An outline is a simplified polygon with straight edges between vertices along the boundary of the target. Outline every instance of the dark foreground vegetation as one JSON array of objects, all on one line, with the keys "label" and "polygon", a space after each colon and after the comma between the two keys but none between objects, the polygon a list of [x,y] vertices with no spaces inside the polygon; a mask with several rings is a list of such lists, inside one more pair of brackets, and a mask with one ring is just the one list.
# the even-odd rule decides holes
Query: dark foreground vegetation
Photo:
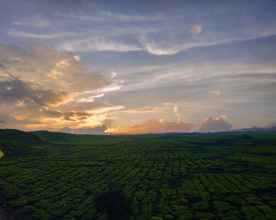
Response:
[{"label": "dark foreground vegetation", "polygon": [[0,215],[6,214],[11,219],[23,220],[28,219],[64,219],[69,220],[78,219],[112,219],[116,220],[139,219],[163,220],[178,219],[246,219],[250,220],[259,219],[276,219],[276,134],[271,132],[244,132],[198,135],[179,135],[175,134],[165,135],[119,136],[83,136],[43,132],[26,133],[13,130],[0,130],[0,150],[5,154],[0,160]]}]

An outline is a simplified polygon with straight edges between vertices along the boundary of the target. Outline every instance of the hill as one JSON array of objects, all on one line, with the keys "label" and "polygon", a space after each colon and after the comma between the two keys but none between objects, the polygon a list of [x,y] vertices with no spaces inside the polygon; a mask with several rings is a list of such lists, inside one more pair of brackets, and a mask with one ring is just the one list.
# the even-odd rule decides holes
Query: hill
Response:
[{"label": "hill", "polygon": [[42,131],[36,132],[25,132],[13,130],[0,130],[0,150],[4,147],[8,152],[0,161],[0,218],[4,208],[11,220],[24,220],[87,219],[113,220],[122,219],[161,220],[184,219],[192,220],[209,219],[242,219],[246,220],[257,219],[276,219],[276,139],[275,132],[267,131],[243,131],[203,134],[165,134],[122,136],[107,136],[75,135]]},{"label": "hill", "polygon": [[10,156],[19,156],[21,155],[32,151],[34,146],[44,145],[47,143],[44,141],[39,137],[31,133],[18,130],[10,129],[1,129],[0,132],[0,150],[1,150],[6,154]]}]

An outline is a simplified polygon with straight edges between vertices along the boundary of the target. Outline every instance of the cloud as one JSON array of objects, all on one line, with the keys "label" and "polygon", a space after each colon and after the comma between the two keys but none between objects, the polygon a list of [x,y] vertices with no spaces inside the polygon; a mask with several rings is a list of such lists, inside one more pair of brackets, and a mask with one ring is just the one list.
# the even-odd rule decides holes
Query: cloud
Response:
[{"label": "cloud", "polygon": [[208,90],[208,94],[213,96],[217,96],[218,97],[223,95],[223,92],[220,90],[210,90],[209,92]]},{"label": "cloud", "polygon": [[39,39],[44,40],[42,39],[47,40],[48,38],[48,40],[60,38],[69,37],[73,37],[78,35],[79,34],[69,32],[55,33],[46,33],[42,34],[42,33],[27,32],[22,30],[17,30],[13,29],[8,31],[8,34],[13,37],[28,38]]},{"label": "cloud", "polygon": [[124,113],[129,114],[136,114],[134,115],[141,114],[151,114],[151,113],[155,114],[160,111],[164,109],[162,109],[159,107],[142,107],[138,108],[130,108],[120,111],[120,114]]},{"label": "cloud", "polygon": [[101,91],[107,92],[111,92],[117,89],[111,83],[110,74],[103,74],[89,71],[87,67],[78,59],[75,58],[76,54],[61,52],[45,47],[34,45],[28,48],[22,48],[0,45],[0,113],[5,119],[10,118],[13,120],[7,120],[3,123],[6,127],[10,127],[30,130],[37,129],[42,129],[57,130],[63,127],[69,127],[73,129],[90,128],[97,126],[101,126],[109,113],[122,107],[114,106],[110,104],[104,104],[98,101],[91,103],[84,104],[77,101],[88,91],[94,91],[93,95],[98,99],[102,98]]},{"label": "cloud", "polygon": [[24,126],[25,129],[32,130],[52,130],[59,131],[65,128],[69,128],[75,132],[79,131],[80,133],[84,133],[84,131],[90,129],[91,131],[95,128],[106,126],[109,116],[113,112],[124,108],[120,106],[96,107],[84,110],[85,111],[79,110],[80,111],[73,110],[73,106],[67,106],[72,111],[60,110],[55,110],[46,108],[42,108],[38,111],[30,110],[18,113],[15,116],[16,122],[21,122]]},{"label": "cloud", "polygon": [[216,45],[221,43],[225,43],[224,41],[218,42],[220,41],[212,42],[200,42],[192,40],[187,40],[183,41],[179,40],[173,41],[164,40],[148,39],[142,38],[142,40],[140,40],[142,50],[146,51],[150,54],[158,56],[172,56],[177,54],[191,49],[196,48],[211,46]]},{"label": "cloud", "polygon": [[122,127],[118,127],[110,128],[106,130],[106,133],[117,134],[136,134],[155,133],[171,133],[184,132],[188,132],[192,130],[194,126],[192,124],[183,122],[172,122],[161,120],[149,120],[139,124],[130,126]]},{"label": "cloud", "polygon": [[133,22],[154,22],[161,21],[165,20],[165,17],[160,14],[152,14],[149,16],[139,14],[119,13],[111,11],[103,10],[97,10],[92,16],[88,14],[82,14],[74,13],[66,14],[58,14],[59,17],[63,17],[67,19],[71,19],[76,20],[83,22],[93,22],[108,23],[121,22],[119,23],[128,22],[126,23]]},{"label": "cloud", "polygon": [[[89,90],[85,91],[79,95],[79,98],[77,102],[83,103],[88,102],[94,102],[96,99],[104,97],[105,95],[109,93],[113,93],[118,91],[121,89],[121,85],[116,83],[113,83],[109,85],[105,87],[104,87],[94,90]],[[113,75],[111,75],[111,79],[114,79]]]},{"label": "cloud", "polygon": [[181,122],[182,121],[181,114],[179,110],[179,108],[176,104],[175,106],[174,104],[173,111],[176,117],[177,122]]},{"label": "cloud", "polygon": [[[132,52],[144,51],[152,55],[160,56],[169,55],[174,55],[180,52],[180,51],[184,51],[190,49],[194,47],[207,46],[211,44],[207,43],[188,42],[184,43],[174,43],[162,42],[154,40],[145,39],[139,40],[135,43],[131,43],[127,42],[119,41],[117,39],[98,37],[93,38],[82,38],[78,39],[68,40],[59,45],[58,48],[65,51],[72,52],[96,52],[94,51],[103,52],[115,52],[119,53]],[[45,36],[40,36],[43,37],[58,37],[58,35],[47,35]]]},{"label": "cloud", "polygon": [[143,45],[145,51],[146,51],[150,54],[159,56],[166,55],[174,55],[178,53],[181,49],[180,48],[176,46],[174,47],[166,45],[161,45],[160,43],[152,41],[144,41],[146,40],[142,41],[142,45]]},{"label": "cloud", "polygon": [[[118,53],[135,52],[143,51],[156,56],[168,56],[175,55],[181,52],[186,51],[193,48],[205,47],[210,46],[231,42],[231,39],[227,40],[215,41],[196,41],[191,39],[185,40],[176,39],[172,40],[164,39],[152,39],[139,34],[132,39],[132,41],[122,40],[130,34],[124,33],[125,34],[120,34],[122,39],[118,40],[118,36],[107,35],[103,37],[96,36],[94,37],[82,37],[66,40],[59,45],[58,44],[58,49],[70,52],[116,52]],[[43,35],[39,36],[35,34],[30,34],[18,33],[19,36],[39,37],[44,38],[56,38],[61,37],[70,36],[70,33],[54,33],[51,35],[48,34],[44,36]]]},{"label": "cloud", "polygon": [[5,81],[0,81],[0,100],[1,104],[10,103],[10,102],[19,103],[17,102],[26,103],[31,102],[37,104],[41,106],[50,105],[57,105],[64,102],[68,97],[66,92],[50,90],[51,89],[41,89],[40,85],[32,82],[27,82],[17,79],[9,79]]},{"label": "cloud", "polygon": [[0,113],[0,126],[3,124],[5,124],[7,119],[5,118],[7,118],[6,115],[1,115]]},{"label": "cloud", "polygon": [[13,23],[16,26],[31,27],[38,28],[46,28],[50,26],[51,24],[52,23],[48,20],[40,18],[34,18],[32,19],[28,19],[17,21]]},{"label": "cloud", "polygon": [[200,34],[202,31],[202,26],[198,24],[193,24],[191,28],[191,32],[195,34]]},{"label": "cloud", "polygon": [[110,80],[106,77],[103,74],[89,71],[83,63],[75,59],[75,55],[71,53],[61,52],[46,47],[35,45],[26,49],[15,47],[0,45],[0,63],[2,67],[0,70],[2,77],[10,72],[11,73],[22,81],[35,82],[40,84],[40,87],[44,87],[55,90],[61,90],[73,92],[81,92],[90,89],[97,89],[103,86],[109,86]]},{"label": "cloud", "polygon": [[66,41],[60,46],[58,47],[61,49],[70,52],[89,52],[94,51],[105,52],[109,51],[110,52],[124,52],[139,51],[142,49],[138,46],[133,44],[129,44],[122,42],[115,41],[110,39],[100,38],[96,38],[92,39],[94,38],[81,39]]},{"label": "cloud", "polygon": [[73,56],[76,61],[80,61],[81,59],[79,55],[75,55]]},{"label": "cloud", "polygon": [[1,111],[1,110],[3,107],[4,106],[0,107],[0,128],[10,128],[10,125],[12,125],[11,129],[12,128],[16,128],[17,127],[15,126],[20,124],[20,120],[19,122],[16,118],[16,115],[12,114],[9,114],[12,112],[10,111],[9,110],[5,112],[6,111]]},{"label": "cloud", "polygon": [[111,106],[96,108],[92,110],[87,111],[94,114],[99,114],[108,113],[110,112],[117,111],[125,109],[125,106],[119,105],[113,105],[115,106]]},{"label": "cloud", "polygon": [[77,134],[81,134],[98,135],[104,135],[107,128],[105,125],[101,125],[103,126],[89,127],[87,127],[76,129],[69,128],[67,127],[60,130],[61,132]]},{"label": "cloud", "polygon": [[214,132],[223,131],[227,131],[231,130],[232,126],[233,125],[226,121],[225,117],[221,116],[215,118],[214,117],[210,117],[201,123],[199,130],[199,131],[206,132]]},{"label": "cloud", "polygon": [[89,102],[87,103],[94,102],[96,99],[104,97],[105,94],[103,93],[99,93],[101,94],[90,95],[86,97],[80,97],[77,102],[81,103],[85,103]]},{"label": "cloud", "polygon": [[[172,133],[191,132],[195,132],[199,131],[204,132],[212,132],[227,131],[231,130],[232,126],[226,119],[226,116],[210,117],[198,124],[184,122],[178,106],[173,103],[166,103],[170,108],[173,107],[173,113],[175,114],[175,118],[172,120],[162,119],[156,120],[158,119],[150,119],[138,124],[122,126],[109,126],[105,133],[116,134],[136,134],[157,133]],[[153,112],[157,113],[161,109],[149,108],[144,109],[137,109],[137,111],[131,110],[125,110],[125,113],[137,114],[142,113],[153,113]]]},{"label": "cloud", "polygon": [[63,114],[64,120],[71,121],[77,121],[77,122],[85,120],[90,116],[90,114],[86,112],[80,112],[73,111],[69,112],[66,112]]}]

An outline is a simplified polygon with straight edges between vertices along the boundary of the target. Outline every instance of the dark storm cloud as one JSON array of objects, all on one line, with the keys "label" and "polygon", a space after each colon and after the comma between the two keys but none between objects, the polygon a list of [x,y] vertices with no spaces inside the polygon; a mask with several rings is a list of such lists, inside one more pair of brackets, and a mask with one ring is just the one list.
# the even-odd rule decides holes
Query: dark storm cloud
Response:
[{"label": "dark storm cloud", "polygon": [[64,115],[64,119],[70,121],[81,121],[86,119],[90,116],[92,115],[86,112],[82,112],[78,111],[79,112],[65,112]]},{"label": "dark storm cloud", "polygon": [[59,92],[47,89],[43,89],[37,84],[29,82],[26,82],[19,79],[8,79],[10,80],[0,81],[0,99],[1,103],[17,102],[20,101],[27,103],[29,102],[37,104],[42,106],[50,104],[56,104],[62,101],[66,94],[65,92]]}]

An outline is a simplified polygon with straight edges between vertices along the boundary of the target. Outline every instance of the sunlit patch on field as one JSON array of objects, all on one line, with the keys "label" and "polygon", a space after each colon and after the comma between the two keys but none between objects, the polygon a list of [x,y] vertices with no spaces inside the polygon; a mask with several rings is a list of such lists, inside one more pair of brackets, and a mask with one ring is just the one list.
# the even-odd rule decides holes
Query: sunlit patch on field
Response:
[{"label": "sunlit patch on field", "polygon": [[1,160],[4,156],[4,153],[0,148],[0,158]]}]

